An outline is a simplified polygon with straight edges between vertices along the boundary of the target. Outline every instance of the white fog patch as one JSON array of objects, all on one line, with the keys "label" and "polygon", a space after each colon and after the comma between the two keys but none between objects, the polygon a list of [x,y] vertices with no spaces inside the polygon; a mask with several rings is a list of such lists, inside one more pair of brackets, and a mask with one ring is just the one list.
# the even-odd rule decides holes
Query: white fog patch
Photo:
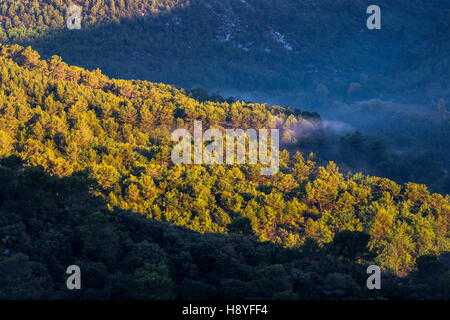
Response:
[{"label": "white fog patch", "polygon": [[341,121],[335,120],[323,120],[323,125],[324,129],[333,131],[336,133],[341,134],[355,131],[355,129],[349,124]]}]

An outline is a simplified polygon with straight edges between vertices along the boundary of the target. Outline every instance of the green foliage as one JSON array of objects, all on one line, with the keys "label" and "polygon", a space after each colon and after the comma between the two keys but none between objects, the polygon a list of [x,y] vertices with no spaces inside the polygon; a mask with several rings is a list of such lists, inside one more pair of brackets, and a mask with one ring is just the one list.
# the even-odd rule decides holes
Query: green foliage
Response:
[{"label": "green foliage", "polygon": [[449,268],[445,264],[438,260],[435,256],[429,255],[425,255],[417,258],[418,275],[424,279],[429,277],[434,278],[439,278],[443,276],[448,275]]},{"label": "green foliage", "polygon": [[253,235],[254,233],[252,229],[252,227],[250,219],[246,217],[241,217],[234,219],[228,226],[227,224],[227,229],[229,233],[234,233],[244,235]]},{"label": "green foliage", "polygon": [[370,235],[366,233],[358,231],[351,231],[346,230],[336,233],[334,237],[331,248],[332,251],[335,255],[343,257],[353,261],[357,259],[362,258],[368,255],[368,244],[370,239]]}]

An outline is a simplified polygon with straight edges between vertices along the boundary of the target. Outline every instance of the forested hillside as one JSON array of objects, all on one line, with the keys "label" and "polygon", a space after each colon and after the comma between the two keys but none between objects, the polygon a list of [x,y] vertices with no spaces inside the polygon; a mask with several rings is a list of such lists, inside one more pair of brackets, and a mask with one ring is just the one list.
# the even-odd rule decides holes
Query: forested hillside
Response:
[{"label": "forested hillside", "polygon": [[[97,70],[91,71],[65,64],[58,56],[43,61],[30,47],[1,46],[0,70],[0,157],[17,156],[27,167],[41,167],[49,175],[61,177],[83,174],[97,182],[90,187],[90,192],[104,200],[111,211],[130,210],[153,220],[166,222],[200,232],[255,234],[256,239],[295,249],[311,242],[328,249],[335,235],[341,231],[361,231],[369,235],[368,246],[372,261],[387,271],[402,275],[414,270],[423,255],[437,255],[450,250],[449,231],[450,199],[449,195],[431,194],[425,186],[412,183],[401,185],[385,178],[341,173],[332,161],[325,166],[316,163],[314,155],[291,154],[285,150],[280,153],[280,172],[272,177],[261,176],[258,165],[221,166],[173,165],[170,159],[171,149],[170,132],[175,128],[192,128],[194,120],[202,120],[205,127],[280,128],[285,146],[291,141],[294,133],[320,122],[320,118],[307,112],[293,112],[282,107],[231,101],[197,101],[181,90],[171,86],[143,81],[110,79]],[[20,226],[20,233],[29,233],[18,224],[22,218],[9,218],[17,213],[36,215],[31,202],[29,212],[23,212],[15,205],[6,207],[0,234],[1,239]],[[98,216],[86,207],[94,224],[108,217]],[[15,198],[2,191],[2,204]],[[71,206],[84,206],[83,201],[72,200],[67,196]],[[12,254],[24,251],[9,244],[8,249]],[[251,231],[245,223],[250,220]],[[64,209],[67,216],[71,211]]]},{"label": "forested hillside", "polygon": [[[382,32],[367,30],[366,25],[368,2],[361,0],[333,0],[311,1],[283,0],[155,0],[148,1],[114,0],[52,0],[38,1],[30,0],[4,1],[0,2],[0,41],[4,42],[30,44],[47,58],[56,53],[69,63],[91,68],[100,68],[109,75],[124,78],[150,79],[189,88],[198,85],[211,89],[262,90],[289,90],[304,94],[314,91],[317,85],[325,85],[331,93],[346,97],[351,82],[361,85],[360,93],[390,92],[423,86],[432,81],[449,79],[449,52],[450,4],[444,0],[425,1],[427,0],[398,1],[378,0],[373,2],[382,8]],[[82,10],[82,30],[66,30],[67,8],[70,4],[77,4]]]},{"label": "forested hillside", "polygon": [[[292,108],[319,112],[328,123],[327,132],[300,139],[291,148],[312,151],[321,159],[331,160],[347,170],[385,177],[400,183],[413,182],[427,185],[432,192],[450,193],[449,136],[450,66],[450,3],[445,0],[379,0],[371,2],[380,6],[382,30],[368,30],[366,26],[368,1],[362,0],[325,0],[317,1],[279,0],[153,0],[146,1],[116,0],[52,0],[38,1],[28,0],[10,1],[0,0],[0,43],[30,45],[46,59],[58,54],[66,63],[90,69],[99,69],[112,78],[148,80],[178,86],[188,91],[199,87],[238,99],[287,106]],[[69,16],[67,8],[73,3],[81,8],[81,30],[68,30],[66,23]],[[442,98],[442,107],[437,107]]]},{"label": "forested hillside", "polygon": [[[301,250],[287,249],[268,243],[257,242],[249,236],[239,235],[202,234],[156,221],[122,210],[110,212],[102,201],[88,192],[97,186],[83,172],[62,178],[45,174],[41,168],[23,168],[20,160],[13,156],[0,160],[0,250],[0,299],[279,299],[449,299],[449,268],[432,256],[424,256],[418,259],[418,271],[402,278],[383,272],[382,290],[367,290],[366,285],[366,266],[354,263],[355,256],[365,254],[367,239],[361,233],[349,238],[345,233],[327,248],[319,249],[313,241],[306,243]],[[82,289],[70,291],[65,288],[67,265],[77,264],[82,270]]]},{"label": "forested hillside", "polygon": [[[38,168],[24,169],[17,158],[9,157],[0,162],[0,233],[2,237],[0,263],[0,299],[233,299],[449,299],[449,269],[433,256],[424,256],[418,259],[418,271],[402,278],[383,272],[383,290],[370,291],[365,287],[366,276],[364,265],[354,263],[354,254],[364,254],[365,236],[356,233],[359,243],[347,242],[343,236],[327,248],[321,249],[312,241],[304,245],[301,251],[258,242],[248,236],[238,235],[201,234],[142,217],[127,211],[108,211],[103,202],[89,194],[89,188],[95,188],[95,183],[82,173],[63,178],[48,175]],[[69,291],[65,289],[66,267],[72,264],[79,265],[83,272],[83,284],[81,290]]]}]

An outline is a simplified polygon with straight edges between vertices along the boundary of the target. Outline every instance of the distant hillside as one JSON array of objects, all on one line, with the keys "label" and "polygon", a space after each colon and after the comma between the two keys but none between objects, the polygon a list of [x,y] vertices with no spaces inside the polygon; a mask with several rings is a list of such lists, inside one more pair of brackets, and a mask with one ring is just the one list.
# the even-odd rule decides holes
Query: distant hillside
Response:
[{"label": "distant hillside", "polygon": [[324,167],[317,164],[314,155],[291,154],[285,150],[280,151],[280,172],[273,176],[260,176],[260,165],[212,166],[188,165],[174,165],[170,159],[172,147],[170,132],[175,128],[192,129],[194,120],[203,120],[204,127],[227,128],[280,128],[283,146],[294,142],[298,134],[319,135],[321,123],[317,116],[307,112],[295,113],[286,108],[252,103],[224,101],[198,101],[172,86],[136,80],[120,80],[108,78],[98,70],[91,71],[68,65],[56,56],[43,61],[35,50],[14,45],[0,47],[0,157],[19,157],[26,166],[41,167],[49,174],[63,177],[83,173],[98,182],[90,191],[107,202],[109,209],[131,210],[154,220],[167,222],[201,232],[230,233],[253,233],[261,241],[268,241],[288,247],[301,247],[312,238],[321,247],[328,246],[336,234],[342,231],[361,231],[369,235],[367,248],[373,255],[371,259],[384,269],[403,275],[415,269],[417,258],[429,254],[438,255],[450,249],[449,234],[450,196],[430,193],[425,185],[410,183],[401,186],[388,179],[358,174],[342,174],[333,162]]},{"label": "distant hillside", "polygon": [[[360,83],[362,92],[374,94],[383,91],[390,92],[424,85],[449,74],[450,3],[443,0],[390,1],[386,0],[371,2],[382,7],[382,30],[369,31],[366,26],[368,1],[342,0],[307,1],[285,0],[172,0],[132,1],[122,0],[66,1],[20,1],[0,1],[1,13],[0,39],[4,42],[30,43],[46,57],[56,53],[70,63],[90,68],[99,67],[110,76],[154,80],[190,88],[197,85],[209,88],[248,90],[296,90],[300,92],[314,91],[319,84],[326,85],[330,93],[346,96],[351,83]],[[65,28],[66,9],[72,2],[82,7],[82,30],[70,31]]]}]

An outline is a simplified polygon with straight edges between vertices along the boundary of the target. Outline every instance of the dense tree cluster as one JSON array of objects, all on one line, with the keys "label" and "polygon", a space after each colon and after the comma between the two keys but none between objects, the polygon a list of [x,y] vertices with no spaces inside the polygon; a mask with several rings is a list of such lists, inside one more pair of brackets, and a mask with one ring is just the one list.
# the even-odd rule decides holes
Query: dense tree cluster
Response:
[{"label": "dense tree cluster", "polygon": [[410,183],[401,186],[388,179],[358,174],[342,174],[332,161],[324,167],[316,162],[314,155],[290,154],[287,150],[280,151],[280,172],[272,177],[260,176],[259,165],[211,166],[189,165],[174,165],[170,159],[171,149],[170,132],[175,128],[192,128],[194,120],[202,120],[205,126],[221,128],[280,128],[286,144],[290,142],[289,135],[299,128],[308,128],[320,119],[307,112],[294,114],[286,108],[236,101],[197,101],[181,90],[171,86],[143,81],[109,79],[98,70],[90,71],[65,64],[57,55],[48,60],[40,60],[38,53],[28,47],[1,46],[0,70],[0,157],[17,156],[28,166],[40,166],[48,173],[62,178],[83,172],[99,184],[90,191],[105,200],[110,210],[128,210],[139,213],[154,220],[168,222],[200,232],[224,233],[232,231],[248,235],[248,224],[238,218],[247,218],[257,239],[292,248],[305,246],[309,239],[314,239],[320,246],[326,247],[340,231],[362,231],[370,236],[368,246],[374,256],[372,260],[386,270],[403,275],[416,268],[416,261],[423,255],[438,255],[450,249],[449,230],[450,200],[449,195],[431,194],[426,186]]},{"label": "dense tree cluster", "polygon": [[154,0],[150,1],[136,0],[131,1],[121,0],[96,0],[92,1],[88,0],[73,1],[61,0],[47,0],[43,1],[29,0],[21,1],[0,1],[0,10],[2,17],[1,22],[0,37],[3,41],[10,40],[15,41],[34,38],[52,30],[65,28],[68,16],[67,9],[70,5],[76,5],[82,8],[82,19],[84,27],[104,23],[114,23],[125,17],[149,16],[168,11],[174,8],[181,8],[186,5],[186,1],[180,0],[166,0],[162,1]]},{"label": "dense tree cluster", "polygon": [[[327,247],[321,249],[314,240],[309,239],[301,250],[284,248],[267,242],[256,242],[251,235],[199,233],[153,220],[123,210],[109,211],[102,200],[93,196],[89,191],[97,184],[82,172],[63,178],[48,175],[40,168],[24,168],[16,156],[1,159],[0,175],[0,300],[7,299],[446,299],[450,298],[449,269],[434,256],[426,255],[418,258],[418,270],[405,277],[400,278],[389,273],[382,273],[382,290],[368,290],[366,286],[366,265],[354,263],[356,257],[367,256],[368,234],[348,231],[336,234],[334,241]],[[66,289],[67,267],[74,264],[81,268],[81,290]]]}]

